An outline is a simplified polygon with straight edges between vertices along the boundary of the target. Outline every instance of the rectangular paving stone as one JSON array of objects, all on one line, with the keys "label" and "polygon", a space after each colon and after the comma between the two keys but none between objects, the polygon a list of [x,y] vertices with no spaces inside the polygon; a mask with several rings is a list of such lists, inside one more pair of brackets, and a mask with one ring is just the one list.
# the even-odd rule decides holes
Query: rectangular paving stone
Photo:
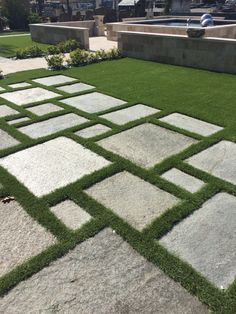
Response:
[{"label": "rectangular paving stone", "polygon": [[51,118],[47,120],[35,123],[19,128],[19,131],[23,133],[32,138],[38,138],[46,136],[74,126],[79,125],[88,121],[86,118],[84,118],[72,113],[71,113],[60,116]]},{"label": "rectangular paving stone", "polygon": [[50,208],[50,209],[57,217],[59,219],[69,228],[73,230],[75,230],[79,228],[86,223],[90,221],[92,217],[84,210],[81,207],[70,200],[66,200],[66,201],[60,203]]},{"label": "rectangular paving stone", "polygon": [[80,130],[76,132],[75,133],[75,134],[84,138],[89,138],[100,135],[106,132],[111,130],[110,128],[104,125],[100,124],[97,124],[90,127]]},{"label": "rectangular paving stone", "polygon": [[146,123],[98,141],[98,144],[104,148],[130,160],[140,166],[146,168],[152,167],[158,163],[171,156],[179,153],[187,148],[191,145],[198,142],[191,138],[153,124]]},{"label": "rectangular paving stone", "polygon": [[187,159],[186,162],[194,167],[209,173],[215,176],[234,184],[236,184],[236,143],[224,140],[220,142],[201,152]]},{"label": "rectangular paving stone", "polygon": [[31,86],[31,84],[26,82],[21,82],[23,83],[18,83],[9,85],[9,87],[13,88],[14,89],[27,87]]},{"label": "rectangular paving stone", "polygon": [[27,117],[23,117],[21,118],[16,119],[6,122],[10,125],[12,125],[23,122],[28,121],[31,119]]},{"label": "rectangular paving stone", "polygon": [[127,103],[122,100],[100,93],[96,92],[92,92],[94,93],[90,93],[83,95],[72,97],[65,99],[61,100],[61,102],[66,104],[83,111],[90,113],[94,113],[102,111],[118,106],[126,104]]},{"label": "rectangular paving stone", "polygon": [[11,115],[19,114],[19,112],[17,110],[13,109],[10,107],[6,105],[0,105],[0,118],[5,117]]},{"label": "rectangular paving stone", "polygon": [[162,121],[169,124],[182,129],[198,134],[204,136],[209,136],[223,129],[223,127],[218,126],[198,119],[190,117],[186,115],[178,113],[173,113],[160,119],[160,121]]},{"label": "rectangular paving stone", "polygon": [[93,89],[96,87],[94,86],[83,83],[74,83],[76,84],[62,86],[57,88],[58,90],[63,91],[69,93],[77,93]]},{"label": "rectangular paving stone", "polygon": [[169,181],[174,184],[175,184],[192,193],[194,193],[198,191],[204,186],[205,182],[201,181],[201,180],[190,175],[175,168],[173,168],[161,175],[161,177]]},{"label": "rectangular paving stone", "polygon": [[125,171],[124,171],[106,179],[101,182],[96,184],[85,191],[87,194],[95,199],[106,207],[111,209],[116,214],[138,230],[141,231],[155,219],[168,209],[176,205],[179,201],[176,197],[141,179]]},{"label": "rectangular paving stone", "polygon": [[37,87],[38,88],[31,88],[17,91],[9,92],[1,94],[1,98],[3,98],[8,101],[18,105],[20,106],[36,102],[38,102],[57,97],[61,95],[45,89]]},{"label": "rectangular paving stone", "polygon": [[41,116],[54,112],[56,112],[64,109],[60,107],[51,103],[47,103],[45,104],[39,105],[32,107],[27,107],[27,110],[34,114],[38,116]]},{"label": "rectangular paving stone", "polygon": [[24,314],[35,313],[76,313],[80,314],[101,313],[113,314],[124,313],[136,314],[140,313],[151,314],[155,313],[162,314],[208,314],[207,308],[191,295],[179,284],[175,282],[167,276],[157,267],[147,261],[119,236],[110,229],[105,229],[94,237],[78,245],[66,255],[52,263],[28,279],[23,281],[0,299],[0,307],[4,314]]},{"label": "rectangular paving stone", "polygon": [[53,76],[46,77],[35,79],[33,81],[39,84],[47,86],[59,85],[60,84],[72,82],[77,80],[74,78],[63,75],[55,75]]},{"label": "rectangular paving stone", "polygon": [[104,167],[108,166],[110,162],[72,140],[64,137],[60,137],[23,150],[0,159],[0,165],[6,169],[30,190],[34,194],[39,197],[43,196],[78,180],[84,176],[92,173]]},{"label": "rectangular paving stone", "polygon": [[14,146],[19,144],[20,142],[14,138],[6,132],[0,129],[0,149],[6,149]]},{"label": "rectangular paving stone", "polygon": [[55,237],[46,230],[28,215],[20,205],[16,201],[12,201],[9,203],[0,202],[0,242],[0,277],[4,275],[32,257],[40,253],[45,250],[50,246],[56,243]]},{"label": "rectangular paving stone", "polygon": [[189,263],[199,272],[219,288],[226,288],[234,281],[236,274],[236,197],[225,193],[219,193],[202,205],[203,206],[177,225],[166,235],[159,242],[173,253]]},{"label": "rectangular paving stone", "polygon": [[140,104],[124,109],[102,115],[101,118],[103,118],[112,122],[119,125],[122,125],[135,120],[152,115],[156,113],[160,112],[160,110],[156,109]]}]

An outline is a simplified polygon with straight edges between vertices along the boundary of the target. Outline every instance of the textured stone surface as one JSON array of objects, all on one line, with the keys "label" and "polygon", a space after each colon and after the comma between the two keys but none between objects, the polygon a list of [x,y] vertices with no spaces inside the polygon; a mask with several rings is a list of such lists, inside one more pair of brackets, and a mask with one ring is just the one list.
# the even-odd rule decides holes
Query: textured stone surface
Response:
[{"label": "textured stone surface", "polygon": [[125,124],[131,121],[142,118],[147,116],[152,115],[160,111],[161,110],[156,109],[140,104],[134,106],[124,109],[123,109],[113,112],[103,115],[100,117],[106,119],[116,124],[120,125]]},{"label": "textured stone surface", "polygon": [[[56,242],[55,238],[39,224],[31,218],[17,202],[13,201],[4,205],[1,201],[0,204],[0,243],[0,277],[10,271],[28,259],[38,254]],[[0,312],[2,312],[1,308]]]},{"label": "textured stone surface", "polygon": [[75,134],[80,136],[84,138],[88,138],[103,134],[104,133],[112,129],[104,125],[100,124],[96,124],[96,125],[86,128],[75,133]]},{"label": "textured stone surface", "polygon": [[197,178],[194,177],[175,168],[173,168],[168,171],[164,173],[161,177],[179,186],[192,193],[194,193],[201,189],[204,185],[206,183],[202,181]]},{"label": "textured stone surface", "polygon": [[69,93],[77,93],[92,89],[96,88],[94,86],[83,83],[74,83],[76,84],[62,86],[57,88],[58,90],[63,91]]},{"label": "textured stone surface", "polygon": [[18,88],[22,88],[31,86],[31,84],[26,82],[21,82],[23,83],[18,83],[9,85],[9,87],[13,88],[14,89]]},{"label": "textured stone surface", "polygon": [[0,159],[0,165],[6,169],[28,188],[33,193],[37,196],[42,196],[76,181],[82,177],[102,168],[110,164],[108,161],[87,149],[70,139],[64,137],[60,137],[52,140],[18,152]]},{"label": "textured stone surface", "polygon": [[24,90],[9,92],[1,94],[1,97],[7,100],[20,106],[28,104],[45,100],[57,97],[62,95],[58,94],[47,90],[42,88],[36,87],[38,88],[32,88]]},{"label": "textured stone surface", "polygon": [[127,172],[122,172],[108,178],[86,190],[86,193],[108,208],[111,208],[114,212],[116,214],[140,231],[148,225],[165,211],[178,203],[178,199],[172,195],[141,179]]},{"label": "textured stone surface", "polygon": [[223,129],[222,127],[212,124],[206,122],[195,118],[189,117],[189,116],[178,113],[174,113],[160,119],[160,121],[162,121],[182,129],[204,136],[209,136]]},{"label": "textured stone surface", "polygon": [[84,118],[72,113],[68,114],[51,118],[47,120],[35,123],[32,124],[24,127],[19,128],[19,131],[27,135],[32,138],[38,138],[46,136],[57,132],[74,126],[79,125],[88,121],[86,118]]},{"label": "textured stone surface", "polygon": [[8,122],[9,125],[12,125],[23,122],[28,121],[31,119],[27,117],[23,117],[21,118],[20,118],[9,121]]},{"label": "textured stone surface", "polygon": [[97,143],[104,148],[131,160],[140,166],[146,168],[152,167],[166,158],[178,153],[187,148],[192,144],[197,142],[196,140],[153,124],[146,123],[115,135],[111,136],[100,141]]},{"label": "textured stone surface", "polygon": [[66,104],[81,110],[89,113],[93,113],[103,111],[108,109],[111,108],[125,104],[127,102],[125,102],[121,100],[101,93],[95,92],[87,94],[78,96],[77,96],[62,100],[60,101]]},{"label": "textured stone surface", "polygon": [[51,76],[37,79],[33,80],[35,82],[42,85],[49,86],[57,85],[65,83],[67,83],[72,82],[77,80],[75,79],[67,76],[61,75],[54,75],[56,76]]},{"label": "textured stone surface", "polygon": [[49,103],[45,103],[47,104],[44,104],[32,107],[28,107],[27,110],[36,115],[41,116],[54,112],[56,112],[64,109],[56,105]]},{"label": "textured stone surface", "polygon": [[7,133],[4,131],[0,129],[0,149],[4,149],[12,147],[20,143],[20,142],[15,139]]},{"label": "textured stone surface", "polygon": [[75,230],[79,228],[84,224],[90,221],[91,217],[89,214],[78,205],[74,203],[74,202],[70,200],[66,200],[66,201],[60,203],[55,206],[51,207],[50,210],[69,228]]},{"label": "textured stone surface", "polygon": [[6,105],[0,105],[0,118],[5,117],[10,115],[14,115],[19,113],[19,112]]},{"label": "textured stone surface", "polygon": [[218,287],[225,288],[234,281],[236,274],[236,197],[225,193],[219,193],[202,205],[202,207],[177,225],[165,236],[160,241],[167,249],[176,254],[193,266],[198,271],[208,278],[208,279]]},{"label": "textured stone surface", "polygon": [[114,314],[123,313],[135,314],[139,313],[154,314],[204,314],[209,312],[196,298],[192,296],[179,285],[169,278],[156,267],[144,259],[117,235],[112,233],[111,229],[105,229],[94,237],[77,246],[65,256],[54,262],[27,280],[22,282],[0,300],[0,307],[4,314],[24,314],[35,313],[77,313],[81,314],[104,313]]},{"label": "textured stone surface", "polygon": [[193,166],[209,173],[224,180],[228,181],[231,183],[236,184],[236,143],[224,140],[193,156],[186,160],[186,162]]}]

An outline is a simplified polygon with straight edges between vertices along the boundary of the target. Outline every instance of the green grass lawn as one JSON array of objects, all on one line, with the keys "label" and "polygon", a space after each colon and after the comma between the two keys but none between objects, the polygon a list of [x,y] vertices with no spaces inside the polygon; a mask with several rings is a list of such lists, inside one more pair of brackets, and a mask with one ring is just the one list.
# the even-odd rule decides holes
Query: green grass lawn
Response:
[{"label": "green grass lawn", "polygon": [[4,36],[19,35],[25,35],[29,34],[29,32],[25,32],[21,31],[17,32],[18,31],[3,31],[5,32],[0,32],[0,36]]},{"label": "green grass lawn", "polygon": [[[106,151],[96,144],[97,140],[109,136],[105,134],[91,139],[85,139],[75,136],[74,132],[84,127],[75,127],[37,140],[33,140],[22,134],[15,128],[7,124],[4,119],[0,119],[0,128],[8,132],[23,144],[0,152],[0,157],[6,156],[14,152],[62,135],[70,138],[85,146],[100,155],[113,162],[111,166],[68,186],[39,199],[32,194],[12,176],[0,167],[0,176],[4,189],[0,192],[0,196],[13,195],[22,205],[31,216],[48,229],[57,237],[59,243],[0,279],[0,294],[3,294],[20,281],[30,276],[44,267],[51,261],[66,253],[77,244],[100,231],[105,226],[109,226],[127,241],[141,254],[160,268],[172,278],[180,283],[191,293],[207,304],[212,313],[235,314],[236,302],[236,280],[225,292],[218,289],[189,265],[171,254],[158,244],[156,240],[166,233],[177,223],[195,211],[208,199],[220,191],[225,191],[236,196],[236,186],[193,168],[182,161],[188,157],[224,139],[236,142],[236,77],[232,75],[161,64],[145,61],[126,58],[120,60],[100,63],[78,68],[73,68],[58,72],[52,72],[44,69],[18,73],[10,75],[0,83],[9,91],[8,84],[24,81],[30,82],[34,86],[39,86],[31,81],[34,78],[53,75],[59,73],[71,76],[83,82],[96,86],[96,90],[127,101],[127,106],[140,103],[152,106],[161,110],[155,117],[139,119],[124,126],[118,126],[108,121],[103,120],[95,114],[89,114],[74,108],[61,104],[59,100],[70,95],[61,92],[62,96],[49,102],[62,106],[66,112],[73,112],[91,120],[87,124],[103,123],[112,129],[109,135],[117,133],[147,121],[159,125],[175,130],[174,127],[161,124],[157,118],[164,116],[172,112],[179,112],[225,127],[221,132],[205,138],[182,130],[177,131],[196,138],[200,141],[189,149],[164,161],[150,169],[144,169],[121,157]],[[134,229],[108,209],[102,206],[85,194],[83,190],[103,179],[122,170],[126,170],[171,193],[183,201],[180,205],[169,210],[156,220],[141,233]],[[67,198],[71,198],[94,217],[93,221],[86,225],[80,230],[74,233],[70,231],[51,214],[48,208]],[[208,183],[198,193],[192,194],[161,179],[159,175],[175,166]],[[11,107],[20,111],[19,117],[28,115],[32,122],[44,120],[59,114],[53,113],[43,117],[38,117],[26,111],[24,107],[19,107],[9,103]],[[55,87],[48,87],[49,90],[58,92]],[[21,126],[29,124],[29,122],[22,122]],[[2,98],[0,104],[7,104]]]}]

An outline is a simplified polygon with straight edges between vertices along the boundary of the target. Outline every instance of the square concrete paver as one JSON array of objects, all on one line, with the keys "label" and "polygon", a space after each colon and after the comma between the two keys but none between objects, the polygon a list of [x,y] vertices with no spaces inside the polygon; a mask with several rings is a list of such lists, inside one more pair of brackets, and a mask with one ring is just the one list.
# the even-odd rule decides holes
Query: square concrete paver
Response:
[{"label": "square concrete paver", "polygon": [[115,213],[138,230],[141,231],[155,219],[168,209],[176,205],[179,201],[176,197],[141,179],[127,172],[122,172],[108,178],[101,182],[84,191],[89,195],[108,208],[112,209]]},{"label": "square concrete paver", "polygon": [[39,197],[50,193],[56,189],[61,188],[76,181],[84,176],[92,173],[104,167],[108,166],[110,162],[82,146],[69,138],[60,137],[10,155],[1,159],[0,160],[0,165],[6,169],[30,190],[34,194]]},{"label": "square concrete paver", "polygon": [[79,228],[84,224],[90,221],[92,217],[84,210],[81,207],[70,200],[66,200],[66,201],[60,203],[55,206],[51,207],[50,209],[57,217],[59,219],[69,228],[73,230],[75,230]]},{"label": "square concrete paver", "polygon": [[21,82],[23,83],[18,83],[9,85],[9,87],[13,88],[14,89],[27,87],[31,86],[31,84],[26,82]]},{"label": "square concrete paver", "polygon": [[39,224],[31,218],[17,202],[13,201],[5,204],[0,202],[0,241],[0,277],[12,270],[17,266],[26,261],[30,258],[40,253],[56,242],[55,238]]},{"label": "square concrete paver", "polygon": [[13,125],[19,123],[27,121],[30,121],[30,118],[26,117],[21,117],[23,118],[20,118],[9,121],[8,122],[9,125]]},{"label": "square concrete paver", "polygon": [[152,167],[166,158],[179,153],[193,144],[197,142],[197,141],[191,138],[153,124],[146,123],[104,139],[98,142],[99,145],[106,149],[122,156],[128,159],[142,167],[147,168]]},{"label": "square concrete paver", "polygon": [[42,116],[51,113],[63,110],[64,109],[54,104],[50,103],[46,103],[46,104],[39,105],[32,107],[27,107],[27,110],[34,114],[38,116]]},{"label": "square concrete paver", "polygon": [[141,104],[139,104],[125,109],[123,109],[113,112],[103,115],[100,117],[119,125],[122,125],[135,120],[152,115],[161,111]]},{"label": "square concrete paver", "polygon": [[83,95],[77,96],[61,100],[61,102],[66,104],[83,111],[90,113],[94,113],[102,111],[118,106],[125,104],[126,104],[126,102],[122,100],[97,92],[92,92],[94,93],[90,93]]},{"label": "square concrete paver", "polygon": [[70,77],[62,75],[56,75],[52,76],[46,77],[35,79],[33,81],[42,85],[49,86],[58,85],[60,84],[72,82],[77,80],[77,79]]},{"label": "square concrete paver", "polygon": [[0,129],[0,149],[6,149],[14,146],[19,144],[20,142],[11,136],[6,132]]},{"label": "square concrete paver", "polygon": [[10,115],[14,115],[19,114],[19,112],[6,105],[0,105],[0,118],[5,117]]},{"label": "square concrete paver", "polygon": [[160,241],[166,248],[193,266],[197,271],[201,273],[219,288],[221,287],[226,288],[234,281],[236,274],[236,197],[225,193],[219,193],[202,205],[202,207],[177,225],[165,236]]},{"label": "square concrete paver", "polygon": [[75,134],[84,138],[89,138],[100,135],[106,132],[111,130],[110,128],[104,125],[100,124],[97,124],[90,127],[80,130],[76,132],[75,133]]},{"label": "square concrete paver", "polygon": [[28,279],[20,283],[0,300],[0,307],[4,314],[24,314],[35,313],[67,313],[90,314],[94,313],[125,314],[135,314],[139,313],[152,314],[208,314],[207,308],[191,295],[180,285],[165,275],[159,268],[148,262],[120,237],[109,229],[105,229],[94,237],[78,245],[67,254]]},{"label": "square concrete paver", "polygon": [[160,121],[162,121],[169,124],[188,131],[204,136],[209,136],[223,129],[222,127],[213,124],[194,118],[188,116],[183,114],[177,113],[173,113],[169,115],[160,119]]},{"label": "square concrete paver", "polygon": [[236,184],[236,143],[224,140],[193,156],[185,161],[194,167],[209,173],[224,180],[228,181],[231,183]]},{"label": "square concrete paver", "polygon": [[198,191],[204,186],[205,182],[204,182],[199,179],[194,177],[175,168],[173,168],[163,174],[162,175],[161,177],[169,181],[174,184],[175,184],[192,193],[194,193]]},{"label": "square concrete paver", "polygon": [[79,125],[88,121],[86,118],[84,118],[72,113],[71,113],[60,116],[51,118],[47,120],[31,124],[27,126],[19,128],[19,131],[23,133],[32,138],[38,138],[46,136],[74,126]]},{"label": "square concrete paver", "polygon": [[83,83],[74,83],[76,84],[62,86],[57,88],[58,90],[63,91],[69,93],[77,93],[93,89],[96,87],[94,86]]}]

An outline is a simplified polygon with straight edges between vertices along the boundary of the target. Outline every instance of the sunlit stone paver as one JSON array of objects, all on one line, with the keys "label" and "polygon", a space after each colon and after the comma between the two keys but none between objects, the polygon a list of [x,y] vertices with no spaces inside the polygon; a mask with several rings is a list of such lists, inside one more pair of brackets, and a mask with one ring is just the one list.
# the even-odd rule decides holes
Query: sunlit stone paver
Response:
[{"label": "sunlit stone paver", "polygon": [[33,81],[42,85],[49,86],[58,85],[60,84],[72,82],[77,80],[77,79],[70,77],[62,75],[57,75],[53,76],[46,77],[35,79]]},{"label": "sunlit stone paver", "polygon": [[179,200],[172,195],[127,172],[122,172],[108,178],[86,190],[86,193],[108,208],[111,208],[114,212],[116,214],[140,231],[153,221],[153,220],[159,216],[166,210],[177,204]]},{"label": "sunlit stone paver", "polygon": [[86,112],[90,113],[94,113],[102,111],[118,106],[125,104],[126,102],[122,100],[97,92],[92,92],[94,93],[90,93],[83,95],[77,96],[66,99],[61,100],[61,102]]},{"label": "sunlit stone paver", "polygon": [[231,183],[236,184],[236,143],[224,140],[193,156],[186,160],[186,162],[193,166],[211,174],[222,179],[230,182]]},{"label": "sunlit stone paver", "polygon": [[39,105],[32,107],[27,107],[27,110],[34,114],[38,116],[42,116],[53,112],[56,112],[64,109],[54,104],[50,103],[46,103],[46,104]]},{"label": "sunlit stone paver", "polygon": [[88,121],[87,119],[79,116],[75,114],[71,113],[72,114],[68,114],[56,117],[51,118],[47,120],[31,124],[27,126],[19,128],[19,131],[23,133],[32,138],[38,138],[46,136],[57,132],[74,126],[79,125]]},{"label": "sunlit stone paver", "polygon": [[180,285],[172,280],[152,264],[148,262],[110,229],[105,229],[95,236],[77,246],[66,255],[51,264],[30,278],[20,283],[0,300],[0,307],[4,314],[13,314],[31,313],[33,308],[33,313],[77,313],[81,314],[96,313],[107,313],[111,314],[126,313],[135,314],[140,313],[151,314],[155,313],[162,314],[208,314],[207,308],[191,295]]},{"label": "sunlit stone paver", "polygon": [[6,90],[2,87],[0,87],[0,92],[4,91]]},{"label": "sunlit stone paver", "polygon": [[20,142],[11,136],[6,132],[0,129],[0,149],[6,149],[14,146],[20,143]]},{"label": "sunlit stone paver", "polygon": [[6,169],[28,188],[31,192],[40,197],[76,181],[84,176],[109,165],[110,162],[82,146],[69,138],[60,137],[10,155],[1,159],[0,160],[0,165]]},{"label": "sunlit stone paver", "polygon": [[0,241],[0,277],[12,270],[17,266],[24,262],[31,257],[36,255],[48,248],[52,244],[56,243],[56,239],[40,225],[29,216],[17,202],[13,201],[5,204],[0,202]]},{"label": "sunlit stone paver", "polygon": [[75,230],[79,228],[84,224],[90,221],[92,217],[84,210],[81,207],[70,200],[66,200],[66,201],[60,203],[50,208],[50,209],[57,217],[59,219],[69,228]]},{"label": "sunlit stone paver", "polygon": [[10,92],[5,93],[1,94],[1,97],[8,101],[9,101],[20,106],[36,102],[42,101],[60,96],[62,96],[58,94],[47,90],[42,88],[36,87],[37,88],[32,88]]},{"label": "sunlit stone paver", "polygon": [[149,168],[160,162],[166,158],[178,153],[187,148],[192,144],[196,143],[197,141],[191,138],[153,124],[146,123],[101,140],[97,143],[109,151],[116,153],[134,162],[140,166],[145,168]]},{"label": "sunlit stone paver", "polygon": [[14,115],[19,113],[19,112],[6,105],[0,105],[0,116],[1,118],[4,117],[11,115]]},{"label": "sunlit stone paver", "polygon": [[23,117],[21,118],[20,118],[9,121],[8,122],[9,125],[12,125],[23,122],[28,121],[31,119],[27,117]]},{"label": "sunlit stone paver", "polygon": [[160,121],[162,121],[182,129],[204,136],[209,136],[223,129],[222,127],[194,118],[188,116],[183,114],[177,113],[173,113],[169,115],[160,119]]},{"label": "sunlit stone paver", "polygon": [[89,138],[100,135],[106,132],[111,130],[110,128],[104,125],[100,124],[96,124],[96,125],[83,129],[79,131],[75,132],[75,134],[84,138]]},{"label": "sunlit stone paver", "polygon": [[175,168],[173,168],[168,171],[164,173],[161,177],[179,186],[192,193],[194,193],[201,189],[204,185],[206,183],[202,181],[197,178],[194,177]]},{"label": "sunlit stone paver", "polygon": [[234,281],[236,274],[236,197],[225,193],[219,193],[202,205],[202,207],[177,225],[165,236],[160,241],[167,249],[176,254],[193,266],[194,268],[205,276],[218,287],[226,288]]},{"label": "sunlit stone paver", "polygon": [[9,85],[9,87],[13,88],[14,89],[18,88],[22,88],[31,86],[31,84],[26,82],[21,82],[23,83],[18,83]]},{"label": "sunlit stone paver", "polygon": [[96,87],[94,86],[83,83],[74,83],[76,84],[62,86],[57,88],[58,90],[63,91],[69,93],[77,93],[82,92],[88,90],[94,89]]},{"label": "sunlit stone paver", "polygon": [[100,117],[106,119],[116,124],[120,125],[125,124],[131,121],[145,117],[152,115],[161,111],[141,104],[139,104],[125,109],[123,109],[113,112],[103,115]]}]

